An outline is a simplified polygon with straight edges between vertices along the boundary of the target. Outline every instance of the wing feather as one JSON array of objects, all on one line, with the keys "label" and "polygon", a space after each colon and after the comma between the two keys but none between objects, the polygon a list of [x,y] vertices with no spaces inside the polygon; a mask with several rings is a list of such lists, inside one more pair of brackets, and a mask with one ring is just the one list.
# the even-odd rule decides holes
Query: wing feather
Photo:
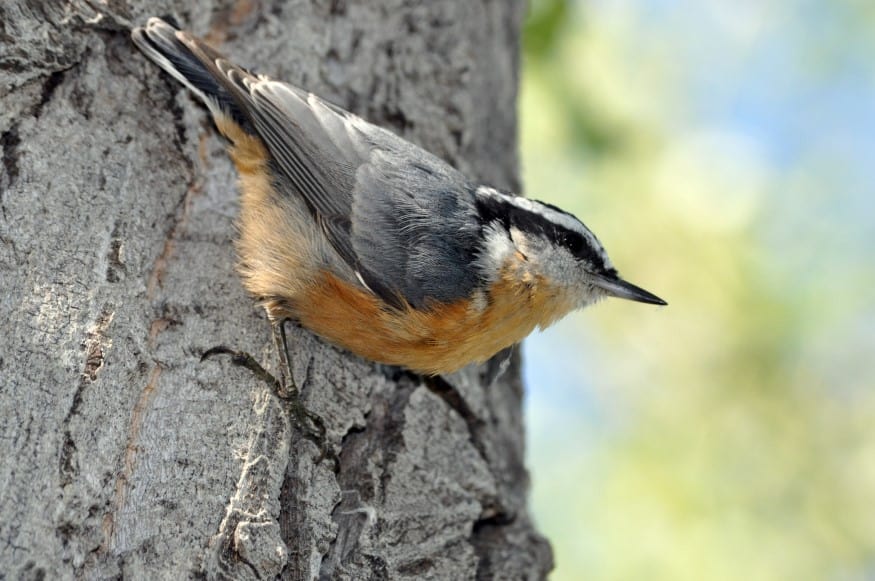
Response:
[{"label": "wing feather", "polygon": [[272,158],[270,165],[278,190],[303,198],[339,256],[353,269],[362,284],[393,307],[427,308],[430,304],[468,297],[479,281],[473,265],[480,234],[472,187],[465,177],[446,163],[409,142],[297,87],[255,75],[230,61],[198,39],[154,18],[144,30],[134,35],[150,57],[204,96],[216,100],[223,111],[231,111],[247,131],[254,131],[265,144]]}]

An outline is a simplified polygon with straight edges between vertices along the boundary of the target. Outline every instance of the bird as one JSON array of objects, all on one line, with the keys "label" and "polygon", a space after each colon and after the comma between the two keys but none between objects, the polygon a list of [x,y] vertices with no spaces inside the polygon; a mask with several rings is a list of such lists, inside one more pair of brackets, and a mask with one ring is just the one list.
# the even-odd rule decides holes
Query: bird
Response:
[{"label": "bird", "polygon": [[236,245],[241,283],[265,309],[279,347],[288,358],[283,322],[291,319],[333,344],[369,360],[402,368],[427,376],[445,375],[472,363],[480,363],[520,341],[536,328],[545,328],[570,312],[611,296],[656,305],[667,305],[663,299],[621,278],[595,234],[575,216],[554,206],[476,182],[438,157],[399,136],[298,87],[250,71],[232,62],[200,39],[159,18],[152,18],[132,31],[132,40],[145,56],[188,88],[205,104],[219,132],[230,142],[229,151],[239,175],[240,207]]}]

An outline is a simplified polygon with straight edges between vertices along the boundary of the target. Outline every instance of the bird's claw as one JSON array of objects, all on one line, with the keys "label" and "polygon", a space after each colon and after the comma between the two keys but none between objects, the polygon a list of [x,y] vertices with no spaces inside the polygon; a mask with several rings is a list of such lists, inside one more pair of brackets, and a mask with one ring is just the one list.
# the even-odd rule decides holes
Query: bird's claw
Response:
[{"label": "bird's claw", "polygon": [[202,362],[218,355],[229,355],[232,364],[248,369],[259,379],[267,383],[278,400],[284,403],[289,412],[291,421],[295,428],[303,434],[305,438],[316,444],[320,451],[319,461],[329,457],[337,467],[338,459],[328,444],[326,436],[327,431],[323,419],[318,415],[308,410],[301,399],[300,394],[289,374],[287,381],[291,384],[290,388],[268,371],[249,353],[232,349],[226,346],[219,345],[204,352],[200,358]]}]

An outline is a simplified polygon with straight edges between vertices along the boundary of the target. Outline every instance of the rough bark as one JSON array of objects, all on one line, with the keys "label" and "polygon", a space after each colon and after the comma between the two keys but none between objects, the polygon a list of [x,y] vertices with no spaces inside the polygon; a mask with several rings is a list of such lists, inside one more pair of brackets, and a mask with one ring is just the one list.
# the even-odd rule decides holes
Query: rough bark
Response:
[{"label": "rough bark", "polygon": [[268,325],[233,273],[233,222],[237,207],[234,172],[205,113],[182,88],[139,55],[129,41],[129,27],[168,13],[249,67],[304,86],[426,147],[470,174],[499,187],[516,188],[515,109],[518,35],[524,6],[522,0],[315,0],[160,2],[111,0],[5,1],[0,6],[0,358],[0,569],[11,578],[206,578],[379,579],[543,578],[550,567],[550,551],[527,517],[520,384],[516,364],[493,385],[485,385],[483,369],[471,368],[428,386],[419,378],[355,358],[290,325],[294,371],[310,409],[325,419],[337,466],[292,428],[284,405],[251,373],[222,361],[198,362],[201,352],[219,343],[246,350],[273,368]]}]

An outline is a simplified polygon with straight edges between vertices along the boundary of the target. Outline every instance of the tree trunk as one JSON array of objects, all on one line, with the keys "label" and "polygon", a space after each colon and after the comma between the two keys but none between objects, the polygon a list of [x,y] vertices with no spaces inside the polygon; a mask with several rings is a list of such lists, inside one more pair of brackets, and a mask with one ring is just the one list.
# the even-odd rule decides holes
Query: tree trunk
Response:
[{"label": "tree trunk", "polygon": [[550,550],[527,516],[520,384],[515,357],[509,371],[489,386],[483,369],[469,368],[429,387],[419,378],[358,359],[289,324],[293,371],[309,408],[323,418],[339,462],[320,457],[317,447],[291,427],[285,407],[255,375],[224,360],[198,361],[205,349],[221,344],[252,353],[271,369],[276,363],[265,319],[234,274],[235,173],[205,112],[182,87],[137,53],[128,30],[153,15],[174,14],[181,25],[204,37],[246,67],[298,84],[416,142],[475,177],[503,188],[518,188],[515,136],[515,106],[522,0],[250,0],[178,3],[137,0],[5,1],[0,6],[0,361],[0,569],[11,578],[206,578],[381,579],[543,578],[551,565]]}]

